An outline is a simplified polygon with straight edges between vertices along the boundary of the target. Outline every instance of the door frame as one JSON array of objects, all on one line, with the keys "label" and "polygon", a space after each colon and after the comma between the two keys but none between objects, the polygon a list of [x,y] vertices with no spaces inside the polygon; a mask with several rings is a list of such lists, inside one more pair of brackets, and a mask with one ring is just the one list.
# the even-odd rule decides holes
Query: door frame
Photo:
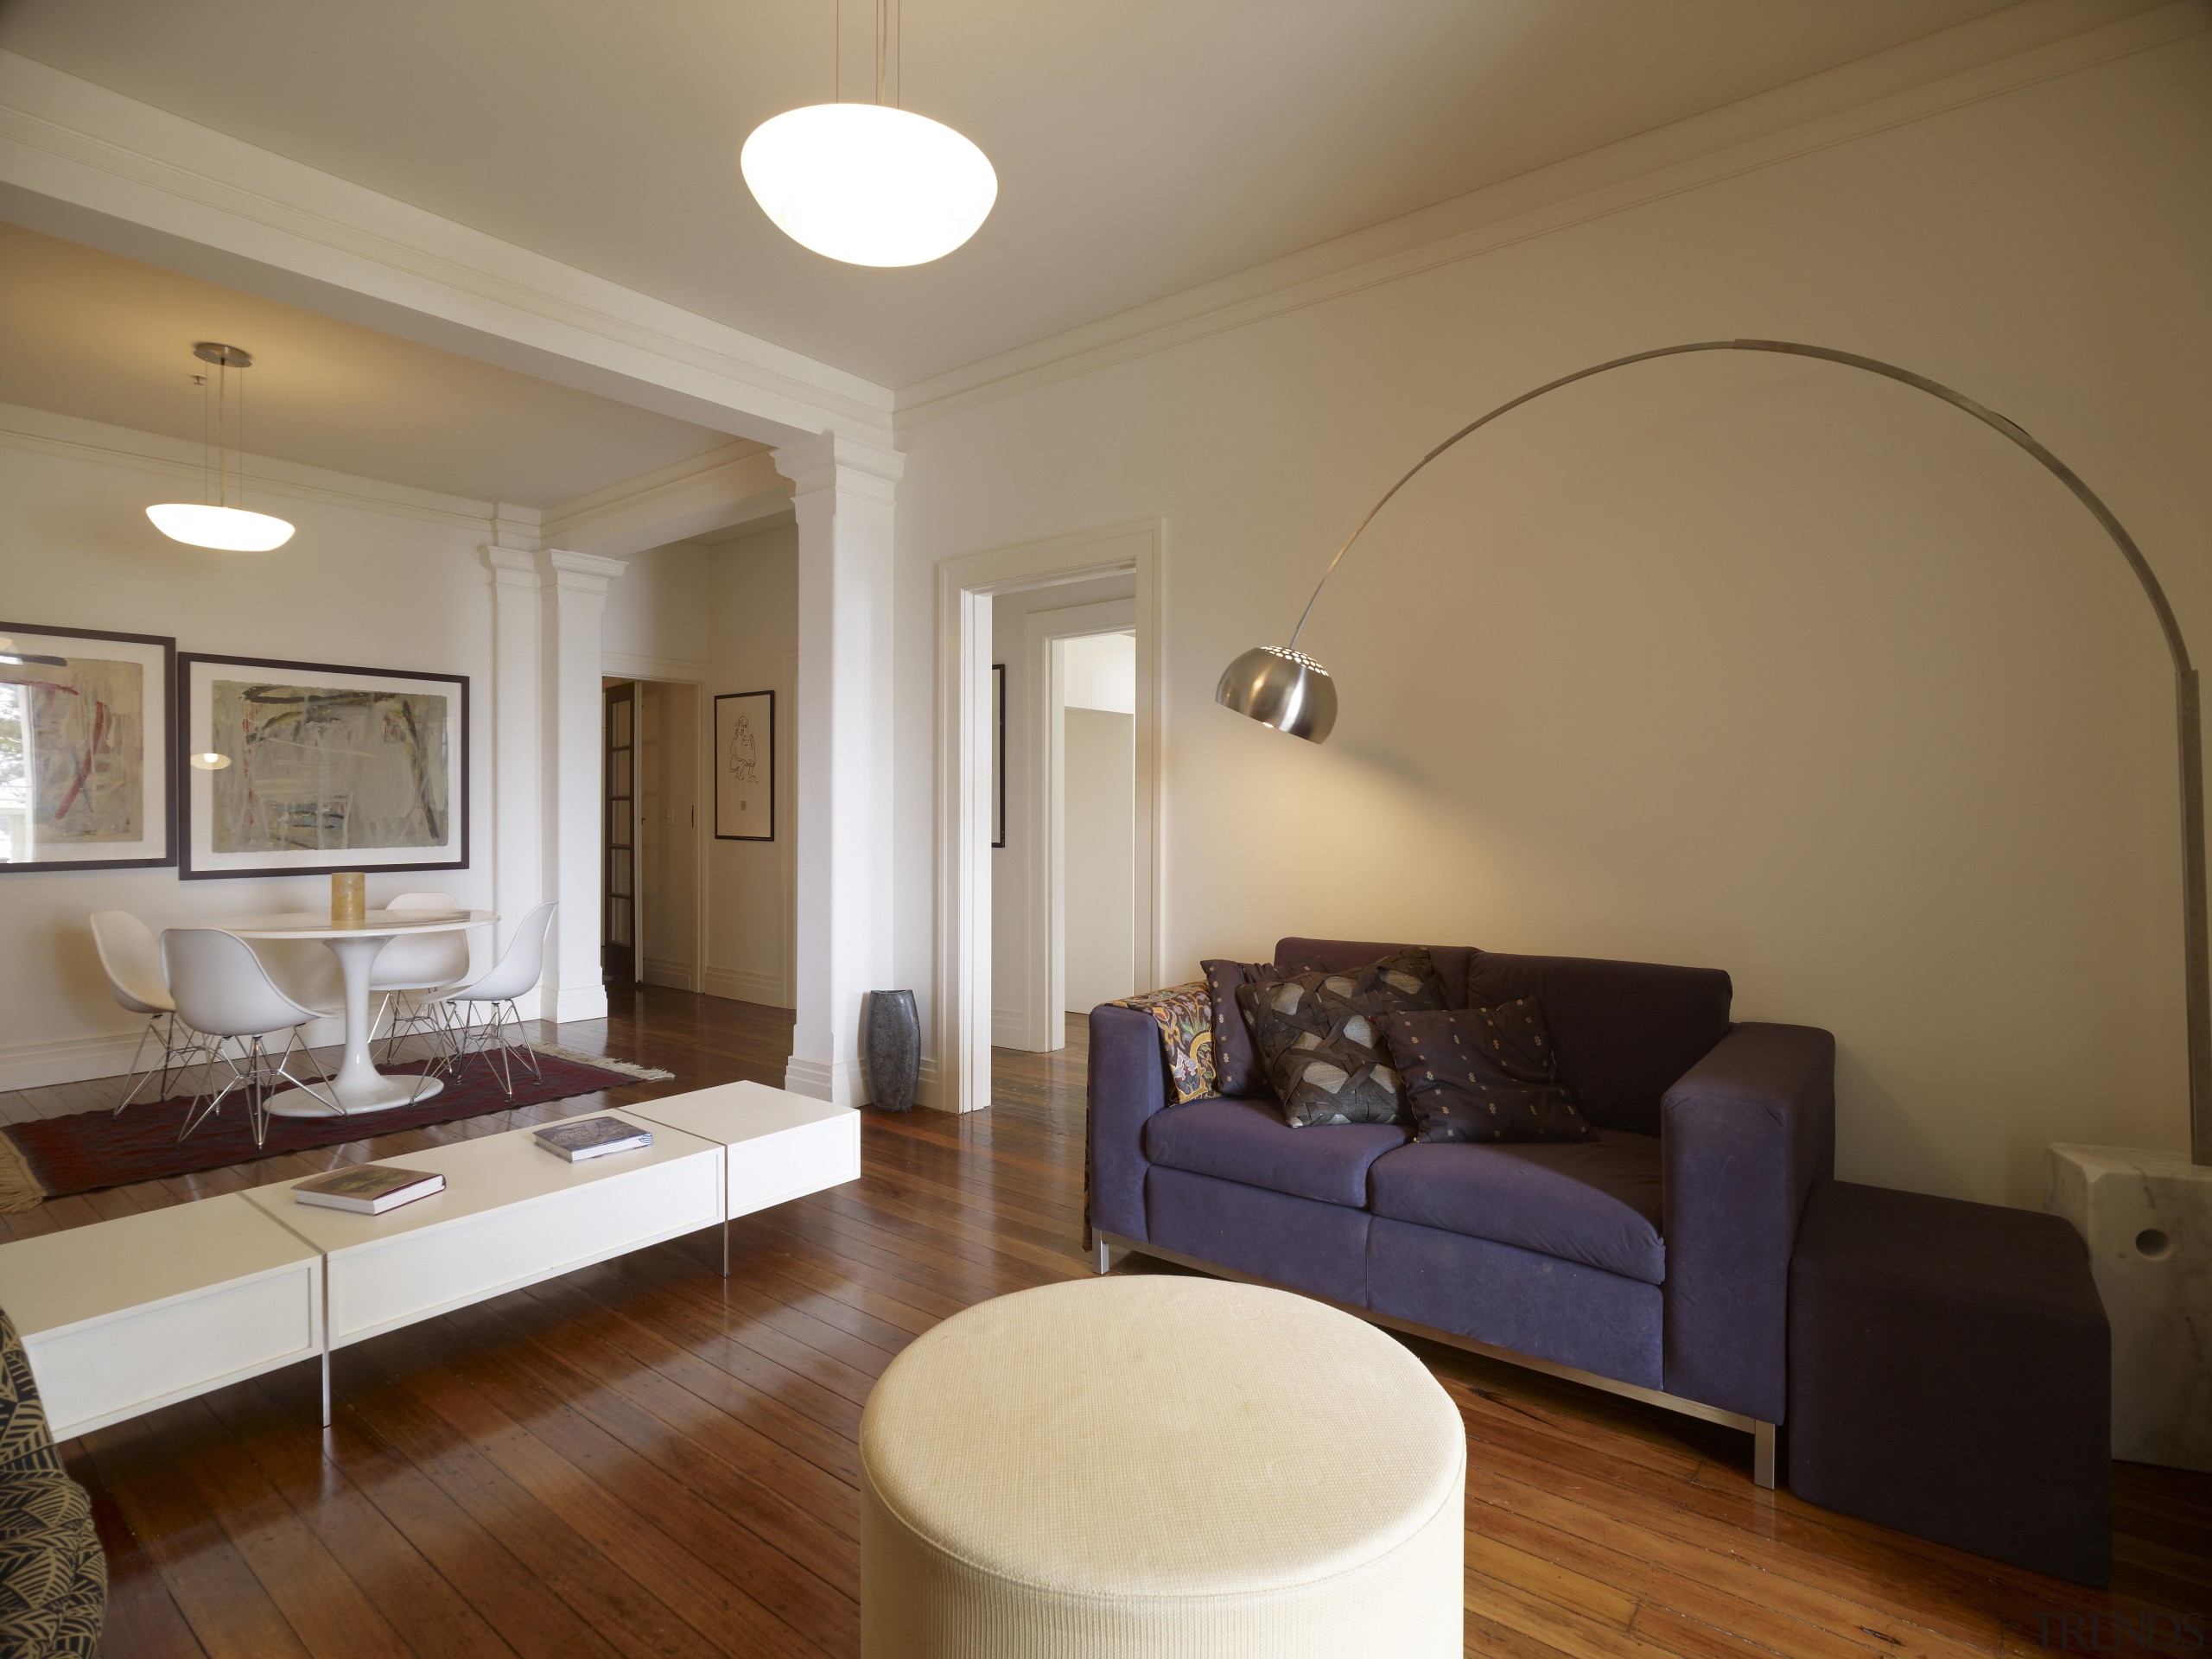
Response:
[{"label": "door frame", "polygon": [[935,1052],[925,1057],[919,1101],[938,1109],[966,1112],[990,1103],[992,1014],[991,912],[992,595],[1128,572],[1134,575],[1135,651],[1135,956],[1140,979],[1160,981],[1165,912],[1161,592],[1166,537],[1164,522],[1154,518],[946,559],[936,567],[938,639],[936,955],[931,1025]]},{"label": "door frame", "polygon": [[[691,686],[694,696],[694,761],[696,812],[690,839],[696,914],[693,919],[693,944],[689,970],[693,993],[703,992],[710,904],[709,884],[711,864],[706,849],[711,829],[712,734],[711,700],[707,690],[711,676],[711,664],[690,659],[609,652],[602,652],[602,677]],[[643,935],[633,903],[633,929],[641,941]],[[638,972],[643,973],[643,951],[639,950]]]}]

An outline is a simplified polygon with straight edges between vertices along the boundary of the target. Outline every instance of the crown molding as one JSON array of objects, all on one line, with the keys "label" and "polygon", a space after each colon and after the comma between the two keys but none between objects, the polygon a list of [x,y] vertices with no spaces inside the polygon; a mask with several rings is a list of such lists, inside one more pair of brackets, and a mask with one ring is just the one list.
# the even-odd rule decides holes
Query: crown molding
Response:
[{"label": "crown molding", "polygon": [[[240,457],[242,486],[257,496],[374,512],[493,536],[497,524],[512,521],[521,509],[298,464],[255,454]],[[22,405],[0,404],[0,445],[188,481],[197,488],[207,477],[206,447],[201,443],[73,417]]]},{"label": "crown molding", "polygon": [[899,388],[894,401],[893,429],[899,431],[1243,326],[1438,268],[2187,38],[2212,29],[2212,6],[2197,0],[2025,0],[1993,14],[1483,189]]},{"label": "crown molding", "polygon": [[904,470],[906,456],[896,449],[836,433],[825,433],[778,448],[772,453],[772,464],[780,475],[790,480],[792,499],[824,488],[851,490],[890,500]]},{"label": "crown molding", "polygon": [[790,505],[791,487],[776,468],[772,452],[741,441],[716,450],[632,477],[546,510],[537,532],[542,542],[622,556],[650,548],[711,533],[779,512]]},{"label": "crown molding", "polygon": [[168,265],[196,249],[233,284],[251,273],[268,277],[256,289],[332,313],[334,295],[366,301],[356,320],[707,424],[773,441],[831,429],[887,438],[892,394],[857,376],[11,53],[0,50],[0,187],[10,187],[25,222]]}]

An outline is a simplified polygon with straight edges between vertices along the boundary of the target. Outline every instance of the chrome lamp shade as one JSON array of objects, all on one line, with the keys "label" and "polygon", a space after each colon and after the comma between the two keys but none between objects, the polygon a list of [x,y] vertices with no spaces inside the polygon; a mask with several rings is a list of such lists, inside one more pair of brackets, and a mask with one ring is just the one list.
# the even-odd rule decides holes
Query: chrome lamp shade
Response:
[{"label": "chrome lamp shade", "polygon": [[1217,689],[1217,702],[1270,728],[1318,743],[1326,739],[1333,727],[1338,711],[1337,696],[1331,676],[1317,661],[1288,647],[1258,646],[1243,652],[1228,666]]}]

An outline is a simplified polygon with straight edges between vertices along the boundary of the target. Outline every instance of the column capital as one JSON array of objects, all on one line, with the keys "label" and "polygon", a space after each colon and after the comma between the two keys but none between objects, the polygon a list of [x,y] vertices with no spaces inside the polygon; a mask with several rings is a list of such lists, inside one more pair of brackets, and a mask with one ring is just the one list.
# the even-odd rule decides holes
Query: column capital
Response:
[{"label": "column capital", "polygon": [[549,589],[604,597],[613,582],[626,572],[627,561],[598,555],[546,548],[531,556],[542,586]]},{"label": "column capital", "polygon": [[480,548],[480,552],[490,571],[494,587],[536,588],[538,585],[535,554],[521,550],[500,545],[484,545]]},{"label": "column capital", "polygon": [[849,489],[888,500],[903,474],[905,457],[901,452],[831,431],[780,447],[772,452],[776,470],[792,482],[795,497],[825,489]]}]

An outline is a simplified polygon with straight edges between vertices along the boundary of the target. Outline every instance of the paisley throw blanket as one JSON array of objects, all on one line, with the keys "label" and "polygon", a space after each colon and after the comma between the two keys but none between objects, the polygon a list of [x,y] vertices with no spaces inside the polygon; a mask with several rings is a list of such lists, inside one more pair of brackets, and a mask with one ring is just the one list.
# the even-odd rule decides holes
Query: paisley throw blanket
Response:
[{"label": "paisley throw blanket", "polygon": [[1200,981],[1144,994],[1106,1005],[1149,1012],[1160,1028],[1168,1090],[1173,1103],[1180,1103],[1216,1093],[1211,999],[1208,985]]}]

